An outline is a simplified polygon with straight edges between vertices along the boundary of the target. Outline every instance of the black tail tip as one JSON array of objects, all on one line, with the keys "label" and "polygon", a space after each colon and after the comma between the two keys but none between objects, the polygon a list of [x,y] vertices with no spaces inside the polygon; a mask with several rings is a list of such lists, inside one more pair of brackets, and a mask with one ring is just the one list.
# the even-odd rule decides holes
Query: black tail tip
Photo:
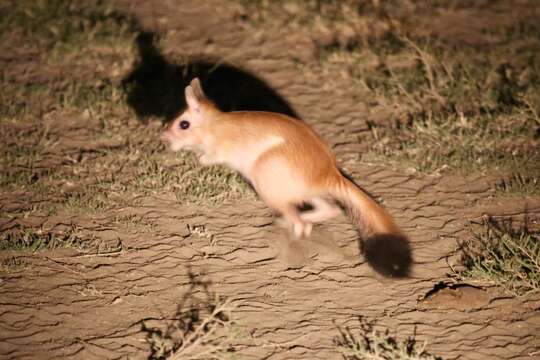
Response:
[{"label": "black tail tip", "polygon": [[409,276],[412,263],[412,254],[409,242],[406,236],[399,234],[377,234],[363,241],[361,245],[365,257],[367,261],[374,270],[386,277],[399,278],[405,278]]}]

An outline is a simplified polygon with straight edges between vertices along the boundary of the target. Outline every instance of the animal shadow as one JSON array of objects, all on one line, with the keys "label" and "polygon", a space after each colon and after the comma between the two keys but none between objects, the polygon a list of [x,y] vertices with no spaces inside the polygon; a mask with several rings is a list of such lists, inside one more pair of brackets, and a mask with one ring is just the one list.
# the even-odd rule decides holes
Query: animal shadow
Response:
[{"label": "animal shadow", "polygon": [[207,96],[214,101],[218,108],[223,111],[265,111],[281,113],[298,119],[297,114],[288,102],[264,81],[249,72],[216,59],[192,57],[179,64],[170,63],[162,54],[157,46],[158,38],[156,34],[151,32],[141,32],[135,40],[139,57],[132,71],[123,79],[122,84],[127,96],[127,102],[134,110],[140,120],[145,121],[151,116],[159,118],[166,122],[171,120],[184,110],[186,106],[184,95],[184,90],[193,78],[198,77]]}]

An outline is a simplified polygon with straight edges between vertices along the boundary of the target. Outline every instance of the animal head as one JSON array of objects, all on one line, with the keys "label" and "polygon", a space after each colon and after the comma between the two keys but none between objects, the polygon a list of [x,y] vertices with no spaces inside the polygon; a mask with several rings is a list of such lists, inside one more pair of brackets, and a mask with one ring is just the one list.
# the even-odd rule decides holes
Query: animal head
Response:
[{"label": "animal head", "polygon": [[187,109],[173,121],[171,125],[162,134],[161,139],[167,143],[173,151],[178,151],[182,149],[191,149],[193,150],[202,145],[205,130],[211,117],[211,112],[215,111],[215,107],[210,100],[207,99],[202,89],[200,82],[198,78],[194,78],[191,82],[185,89],[185,96],[187,105]]}]

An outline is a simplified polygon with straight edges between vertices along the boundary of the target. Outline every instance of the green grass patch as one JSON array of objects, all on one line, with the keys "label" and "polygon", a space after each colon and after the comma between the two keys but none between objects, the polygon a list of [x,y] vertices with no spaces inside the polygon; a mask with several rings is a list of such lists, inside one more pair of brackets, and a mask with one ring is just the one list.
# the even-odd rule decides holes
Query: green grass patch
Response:
[{"label": "green grass patch", "polygon": [[334,341],[345,360],[433,360],[442,359],[427,352],[425,342],[420,344],[416,341],[414,336],[401,340],[392,335],[389,330],[383,331],[377,330],[372,322],[368,322],[364,319],[360,319],[360,329],[358,333],[354,333],[349,328],[339,329],[341,335]]},{"label": "green grass patch", "polygon": [[[83,182],[89,176],[99,175],[92,184],[72,193],[67,194],[68,206],[72,208],[88,209],[93,212],[102,211],[108,206],[126,205],[123,200],[143,196],[165,194],[173,194],[179,202],[197,204],[220,203],[226,200],[254,194],[244,180],[236,173],[223,167],[216,166],[208,168],[200,166],[193,155],[185,152],[175,153],[169,152],[157,138],[144,139],[144,133],[140,137],[132,138],[129,145],[117,148],[100,157],[97,164],[93,161],[84,163],[77,167],[77,174],[72,175],[70,181],[74,183]],[[129,136],[124,130],[120,130],[125,137]]]},{"label": "green grass patch", "polygon": [[1,0],[0,5],[0,38],[16,30],[21,32],[25,38],[35,43],[44,43],[53,47],[75,46],[81,43],[97,40],[101,42],[134,32],[136,28],[136,23],[126,16],[115,11],[110,1],[92,0],[83,2],[58,0]]},{"label": "green grass patch", "polygon": [[[428,173],[444,170],[466,174],[476,173],[509,174],[529,169],[533,176],[540,177],[540,146],[537,134],[540,125],[537,114],[540,107],[540,99],[536,94],[540,92],[536,83],[518,80],[527,76],[538,77],[539,68],[526,66],[518,70],[510,71],[510,65],[498,65],[476,62],[466,55],[445,53],[446,62],[428,54],[414,44],[416,66],[393,69],[388,64],[379,75],[371,73],[358,76],[359,81],[365,82],[365,86],[376,98],[384,99],[383,103],[396,109],[393,125],[373,125],[375,146],[363,158],[367,161],[388,161],[399,167],[405,167]],[[498,54],[491,52],[491,59],[498,58]]]},{"label": "green grass patch", "polygon": [[515,295],[520,295],[539,292],[540,288],[540,231],[529,229],[525,226],[515,227],[509,221],[496,221],[492,219],[485,219],[480,225],[480,229],[473,231],[473,238],[461,244],[459,249],[462,253],[462,262],[464,269],[455,273],[458,279],[462,281],[472,281],[500,286]]},{"label": "green grass patch", "polygon": [[33,184],[43,175],[49,173],[49,169],[39,165],[44,160],[46,152],[54,146],[56,139],[49,131],[49,127],[36,124],[37,126],[21,128],[16,126],[12,127],[0,123],[0,129],[3,134],[4,141],[0,148],[0,169],[2,170],[0,176],[0,187],[4,189],[14,190],[12,185],[21,186],[25,186]]},{"label": "green grass patch", "polygon": [[[370,152],[363,155],[362,159],[367,162],[378,162],[382,159],[392,165],[426,173],[451,172],[463,175],[483,173],[488,174],[510,174],[519,173],[527,169],[528,173],[527,180],[521,178],[522,187],[514,180],[511,185],[508,181],[500,188],[515,191],[523,190],[523,194],[539,193],[534,179],[540,177],[540,153],[536,148],[536,141],[530,133],[532,126],[517,116],[494,117],[489,115],[467,118],[461,115],[448,115],[450,116],[433,118],[418,116],[417,120],[406,123],[397,122],[390,126],[382,126],[370,124],[372,137],[375,143]],[[529,141],[523,139],[529,136]]]},{"label": "green grass patch", "polygon": [[54,110],[69,107],[87,107],[94,101],[96,96],[105,96],[107,91],[114,88],[109,86],[114,74],[118,75],[130,54],[132,42],[139,29],[134,19],[115,11],[110,2],[97,0],[74,2],[59,0],[24,0],[20,1],[0,0],[0,39],[3,43],[18,44],[9,51],[9,55],[0,60],[0,120],[11,119],[26,121]]},{"label": "green grass patch", "polygon": [[[0,97],[0,122],[15,120],[22,122],[30,121],[56,110],[82,112],[87,111],[94,115],[98,114],[105,116],[120,110],[125,113],[129,111],[123,103],[118,104],[123,98],[123,90],[115,83],[113,83],[101,73],[96,80],[95,75],[89,68],[77,73],[70,74],[65,78],[59,78],[54,75],[46,75],[49,70],[45,69],[43,83],[30,83],[7,80],[0,82],[0,87],[3,91]],[[38,66],[38,64],[31,64],[30,66]],[[62,69],[68,73],[69,70]]]},{"label": "green grass patch", "polygon": [[540,193],[540,179],[536,173],[536,176],[533,174],[516,173],[511,174],[511,175],[501,178],[495,185],[496,190],[501,193],[513,195],[514,194],[525,195],[529,195],[536,194]]},{"label": "green grass patch", "polygon": [[[80,253],[98,255],[119,253],[125,249],[123,243],[118,239],[105,241],[92,235],[88,235],[81,229],[75,226],[72,226],[62,230],[49,231],[42,228],[37,228],[18,226],[8,229],[3,229],[0,235],[0,251],[8,251],[29,252],[33,253],[47,250],[51,250],[63,248],[72,249]],[[2,265],[5,267],[18,268],[18,265],[24,266],[24,263],[18,264],[18,260],[11,261],[7,259],[8,263]],[[14,257],[22,261],[25,259]]]},{"label": "green grass patch", "polygon": [[82,252],[88,252],[95,249],[96,243],[95,239],[82,237],[80,233],[76,228],[72,228],[66,231],[60,232],[51,232],[40,229],[18,227],[2,231],[0,235],[0,250],[30,251],[35,252],[47,249],[47,250],[61,248],[72,248]]},{"label": "green grass patch", "polygon": [[137,233],[151,233],[155,234],[159,232],[158,225],[151,220],[144,216],[136,214],[130,214],[126,215],[114,216],[111,222],[112,224],[125,226],[125,228]]},{"label": "green grass patch", "polygon": [[0,271],[7,272],[13,272],[20,271],[26,269],[29,265],[28,261],[23,257],[12,256],[14,257],[9,257],[1,260],[0,263]]},{"label": "green grass patch", "polygon": [[96,214],[104,212],[114,205],[119,205],[108,199],[107,194],[104,189],[99,186],[93,185],[86,187],[82,190],[66,194],[64,199],[54,204],[56,208],[56,211],[60,209],[77,214]]},{"label": "green grass patch", "polygon": [[[491,64],[473,59],[473,55],[451,53],[446,49],[434,49],[432,53],[441,52],[440,58],[430,54],[409,40],[404,39],[409,49],[408,66],[398,65],[382,61],[378,69],[355,68],[351,73],[352,77],[373,96],[375,104],[393,108],[393,120],[381,124],[370,123],[374,146],[363,155],[363,160],[369,162],[389,162],[397,167],[410,168],[427,174],[444,170],[466,174],[476,173],[509,174],[528,169],[534,178],[540,176],[540,144],[538,136],[540,125],[537,114],[540,107],[540,89],[537,84],[526,79],[528,77],[538,78],[539,67],[525,65],[519,69],[510,70],[511,66]],[[499,58],[498,54],[491,52],[491,58]]]},{"label": "green grass patch", "polygon": [[[254,198],[255,194],[243,178],[238,173],[223,166],[203,167],[195,163],[198,162],[192,154],[180,154],[179,156],[184,159],[182,163],[183,167],[175,170],[180,178],[176,183],[175,194],[178,200],[186,199],[191,202],[199,203],[202,201],[210,202],[216,204],[228,199],[239,197],[249,197]],[[182,187],[177,185],[182,183]]]}]

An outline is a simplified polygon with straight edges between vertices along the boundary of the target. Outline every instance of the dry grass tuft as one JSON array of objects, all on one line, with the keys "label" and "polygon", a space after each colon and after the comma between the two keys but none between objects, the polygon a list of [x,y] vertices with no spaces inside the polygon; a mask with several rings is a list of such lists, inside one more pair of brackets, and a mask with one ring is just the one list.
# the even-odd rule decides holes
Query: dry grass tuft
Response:
[{"label": "dry grass tuft", "polygon": [[461,244],[463,270],[454,272],[459,281],[471,281],[499,286],[516,295],[521,295],[538,292],[540,288],[540,231],[529,229],[525,226],[516,227],[509,221],[497,221],[486,217],[480,225],[480,229],[473,232],[473,238]]},{"label": "dry grass tuft", "polygon": [[[191,360],[213,360],[236,359],[237,350],[235,345],[243,336],[234,315],[237,310],[238,302],[231,299],[225,299],[209,291],[210,282],[197,279],[193,273],[188,272],[191,280],[190,287],[179,304],[173,320],[166,323],[158,321],[153,327],[146,322],[142,324],[143,332],[147,333],[147,340],[150,346],[150,359]],[[203,293],[203,298],[197,297],[199,293]]]},{"label": "dry grass tuft", "polygon": [[413,336],[401,341],[392,336],[388,330],[384,331],[376,330],[373,323],[368,322],[361,318],[360,323],[361,328],[359,334],[355,335],[349,328],[344,329],[339,329],[340,333],[340,337],[335,340],[336,345],[343,356],[346,360],[435,360],[442,358],[429,354],[426,350],[426,342],[419,345]]}]

